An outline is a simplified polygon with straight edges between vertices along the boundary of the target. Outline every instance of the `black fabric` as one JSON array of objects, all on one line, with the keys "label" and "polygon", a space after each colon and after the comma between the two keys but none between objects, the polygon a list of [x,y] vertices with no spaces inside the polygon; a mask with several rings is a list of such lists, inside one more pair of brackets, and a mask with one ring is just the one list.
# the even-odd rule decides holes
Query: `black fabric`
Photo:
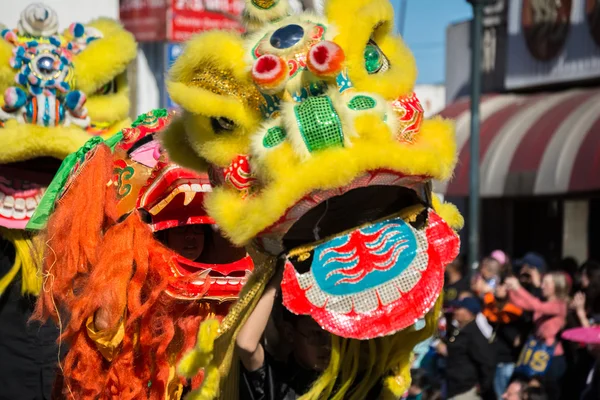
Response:
[{"label": "black fabric", "polygon": [[495,352],[495,345],[490,343],[482,334],[474,320],[460,330],[454,328],[447,340],[447,348],[448,356],[446,360],[447,396],[449,398],[467,392],[478,385],[483,398],[493,395],[493,379],[496,367]]},{"label": "black fabric", "polygon": [[[21,282],[19,275],[9,286],[0,298],[0,400],[50,400],[57,369],[58,350],[56,343],[58,336],[58,328],[52,324],[41,326],[37,323],[27,324],[35,305],[35,298],[30,296],[24,297],[20,294]],[[0,237],[0,274],[5,275],[14,263],[14,249],[10,243]]]},{"label": "black fabric", "polygon": [[496,361],[499,363],[516,363],[520,353],[521,346],[514,346],[515,341],[521,334],[524,329],[520,320],[507,324],[500,324],[497,326],[495,338],[496,350],[497,354]]},{"label": "black fabric", "polygon": [[[318,377],[319,373],[315,371],[305,369],[295,362],[292,355],[287,363],[280,362],[276,360],[265,351],[265,360],[263,366],[257,370],[252,372],[248,371],[241,365],[241,374],[239,396],[240,400],[292,400],[297,399],[304,394],[309,391],[311,386]],[[382,384],[377,384],[368,394],[366,399],[378,399],[382,389]],[[355,382],[361,382],[360,376],[356,377]]]},{"label": "black fabric", "polygon": [[276,360],[265,351],[265,358],[263,366],[255,371],[248,371],[241,365],[242,376],[240,380],[240,400],[290,400],[295,399],[308,392],[312,383],[319,377],[317,372],[305,369],[292,360],[287,363],[283,363]]}]

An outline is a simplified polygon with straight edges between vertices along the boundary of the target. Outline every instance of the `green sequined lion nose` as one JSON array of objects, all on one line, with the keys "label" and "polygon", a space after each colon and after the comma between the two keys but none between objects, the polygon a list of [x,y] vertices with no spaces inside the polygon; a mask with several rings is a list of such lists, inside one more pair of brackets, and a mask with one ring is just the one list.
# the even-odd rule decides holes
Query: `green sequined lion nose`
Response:
[{"label": "green sequined lion nose", "polygon": [[316,96],[308,98],[302,102],[294,106],[294,111],[298,128],[309,153],[331,147],[344,147],[344,136],[340,118],[332,103],[332,100],[327,96]]}]

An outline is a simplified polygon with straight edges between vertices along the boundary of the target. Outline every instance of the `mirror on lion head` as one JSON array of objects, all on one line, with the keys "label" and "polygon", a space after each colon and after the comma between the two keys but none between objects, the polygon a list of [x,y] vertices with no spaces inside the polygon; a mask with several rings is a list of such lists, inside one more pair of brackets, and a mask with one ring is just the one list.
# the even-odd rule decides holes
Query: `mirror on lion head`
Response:
[{"label": "mirror on lion head", "polygon": [[215,190],[206,197],[207,210],[222,230],[236,244],[252,243],[265,253],[287,256],[282,289],[284,305],[294,313],[311,315],[325,330],[345,338],[366,339],[390,335],[414,324],[432,308],[442,289],[444,268],[458,254],[459,240],[455,232],[463,223],[454,205],[442,204],[432,192],[432,179],[445,180],[451,176],[456,159],[456,147],[452,123],[438,118],[424,120],[422,107],[412,91],[417,73],[414,58],[399,36],[392,34],[393,10],[389,2],[381,0],[328,0],[322,17],[311,14],[290,15],[285,1],[247,1],[245,15],[249,33],[243,36],[231,32],[213,31],[193,38],[172,68],[168,85],[170,95],[184,110],[182,118],[167,131],[162,139],[173,161],[190,168],[201,169],[208,163]]}]

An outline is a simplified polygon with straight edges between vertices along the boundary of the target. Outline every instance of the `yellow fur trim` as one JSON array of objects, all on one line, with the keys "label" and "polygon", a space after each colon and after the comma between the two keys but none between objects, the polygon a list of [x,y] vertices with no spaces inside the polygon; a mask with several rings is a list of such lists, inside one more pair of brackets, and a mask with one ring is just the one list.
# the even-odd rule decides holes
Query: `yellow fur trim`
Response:
[{"label": "yellow fur trim", "polygon": [[4,88],[15,85],[15,70],[10,67],[9,59],[13,57],[12,52],[13,48],[11,44],[0,38],[0,87]]},{"label": "yellow fur trim", "polygon": [[2,146],[0,146],[0,163],[7,163],[21,161],[31,159],[37,157],[48,156],[63,159],[69,154],[79,149],[90,137],[85,131],[78,127],[72,125],[67,127],[62,126],[54,127],[44,127],[31,124],[21,124],[14,120],[7,120],[2,131]]},{"label": "yellow fur trim", "polygon": [[133,35],[125,30],[118,22],[105,18],[101,18],[86,25],[101,30],[103,37],[90,43],[86,49],[79,54],[73,57],[73,61],[75,68],[76,88],[89,95],[93,93],[103,85],[109,82],[118,75],[125,71],[129,63],[135,59],[137,50],[137,46]]},{"label": "yellow fur trim", "polygon": [[15,248],[15,263],[9,272],[0,279],[0,295],[5,291],[8,286],[14,279],[20,270],[22,283],[21,290],[22,295],[29,294],[36,296],[40,293],[42,282],[39,267],[41,265],[42,253],[39,243],[34,243],[27,232],[19,230],[13,230],[0,227],[0,235],[12,243]]},{"label": "yellow fur trim", "polygon": [[89,96],[85,104],[92,123],[105,122],[112,123],[123,120],[128,118],[130,106],[129,93],[129,89],[127,83],[127,77],[126,73],[122,73],[117,78],[117,92],[112,94],[102,95],[100,94]]},{"label": "yellow fur trim", "polygon": [[458,210],[455,205],[446,202],[442,203],[437,195],[434,194],[432,197],[433,206],[437,214],[445,221],[446,221],[451,228],[457,231],[463,228],[464,224],[464,219]]},{"label": "yellow fur trim", "polygon": [[377,116],[367,114],[355,119],[355,128],[360,137],[353,139],[352,147],[330,149],[312,154],[310,158],[301,161],[288,143],[284,143],[266,155],[264,163],[258,173],[268,173],[273,181],[254,197],[241,199],[238,193],[226,188],[218,188],[206,200],[207,209],[221,227],[236,244],[243,244],[274,223],[291,207],[305,195],[317,189],[330,189],[346,185],[368,170],[389,169],[411,175],[429,176],[440,180],[450,177],[455,161],[455,147],[453,124],[440,119],[425,121],[413,144],[401,143],[395,140],[388,126]]},{"label": "yellow fur trim", "polygon": [[[412,54],[400,38],[390,34],[394,22],[393,7],[389,1],[379,0],[333,0],[326,3],[325,12],[329,21],[335,25],[338,33],[334,41],[344,49],[349,76],[355,88],[360,91],[376,92],[389,100],[411,93],[417,74],[416,63]],[[371,75],[366,72],[364,57],[364,51],[368,41],[372,38],[388,59],[390,65],[387,71]],[[355,18],[358,14],[362,18]]]},{"label": "yellow fur trim", "polygon": [[221,31],[210,31],[205,33],[194,36],[186,43],[182,53],[175,62],[169,71],[169,80],[176,82],[181,82],[187,84],[191,83],[198,70],[208,65],[214,65],[232,72],[237,79],[241,80],[245,80],[250,83],[248,72],[244,60],[244,43],[239,34],[233,32]]}]

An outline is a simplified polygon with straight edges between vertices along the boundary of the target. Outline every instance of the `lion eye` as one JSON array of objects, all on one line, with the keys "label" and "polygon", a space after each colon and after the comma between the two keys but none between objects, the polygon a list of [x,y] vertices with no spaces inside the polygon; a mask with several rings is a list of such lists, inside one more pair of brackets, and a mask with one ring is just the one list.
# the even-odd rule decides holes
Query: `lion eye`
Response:
[{"label": "lion eye", "polygon": [[227,131],[232,131],[235,127],[235,125],[233,121],[229,119],[223,117],[219,117],[217,118],[211,118],[211,124],[214,132],[217,134],[223,133]]},{"label": "lion eye", "polygon": [[377,44],[371,39],[365,48],[364,52],[365,68],[369,74],[373,74],[387,71],[389,68],[389,61]]}]

